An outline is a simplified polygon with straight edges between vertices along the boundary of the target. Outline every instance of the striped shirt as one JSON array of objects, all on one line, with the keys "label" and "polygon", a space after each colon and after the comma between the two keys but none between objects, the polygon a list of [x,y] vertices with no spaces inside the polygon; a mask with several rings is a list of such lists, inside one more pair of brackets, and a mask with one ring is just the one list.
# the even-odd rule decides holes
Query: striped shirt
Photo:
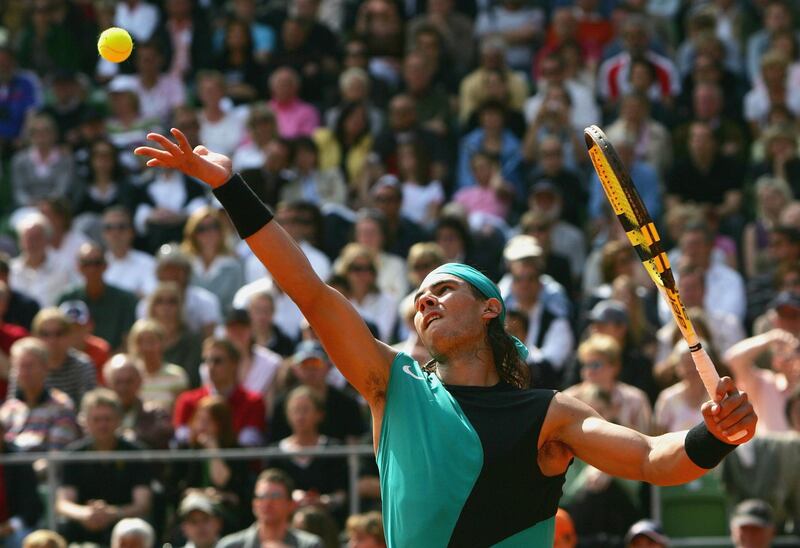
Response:
[{"label": "striped shirt", "polygon": [[143,369],[141,372],[143,378],[140,394],[142,401],[148,404],[152,404],[166,410],[171,411],[175,401],[178,395],[189,388],[188,376],[185,370],[181,367],[177,365],[169,363],[164,363],[158,372],[151,374]]},{"label": "striped shirt", "polygon": [[34,406],[30,407],[24,400],[24,396],[20,393],[5,402],[0,409],[0,421],[5,431],[5,440],[14,444],[24,451],[37,451],[60,450],[80,436],[72,403],[67,395],[58,390],[45,389]]},{"label": "striped shirt", "polygon": [[[50,370],[45,382],[46,388],[55,388],[63,392],[69,397],[76,408],[80,406],[83,395],[97,386],[97,375],[96,370],[90,358],[85,354],[73,349],[68,349],[65,361],[58,369]],[[12,374],[9,380],[8,398],[12,398],[16,394],[17,386],[16,374]]]}]

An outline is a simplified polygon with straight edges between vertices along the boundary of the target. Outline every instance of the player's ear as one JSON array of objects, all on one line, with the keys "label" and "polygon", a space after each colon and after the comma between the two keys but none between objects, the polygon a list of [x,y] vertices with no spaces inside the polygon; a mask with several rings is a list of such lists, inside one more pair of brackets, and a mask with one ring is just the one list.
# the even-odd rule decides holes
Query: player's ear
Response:
[{"label": "player's ear", "polygon": [[490,320],[500,316],[502,309],[502,304],[498,299],[494,298],[489,298],[484,301],[482,316],[483,319]]}]

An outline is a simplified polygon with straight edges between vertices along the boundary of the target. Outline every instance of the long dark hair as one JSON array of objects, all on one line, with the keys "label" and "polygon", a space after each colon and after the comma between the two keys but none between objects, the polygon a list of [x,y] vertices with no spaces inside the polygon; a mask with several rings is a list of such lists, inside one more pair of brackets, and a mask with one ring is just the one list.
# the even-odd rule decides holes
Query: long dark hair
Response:
[{"label": "long dark hair", "polygon": [[[491,350],[497,372],[501,381],[520,389],[530,388],[530,370],[526,362],[522,359],[517,351],[516,345],[512,337],[506,330],[499,317],[491,319],[488,325],[486,335],[487,342]],[[422,366],[422,370],[428,373],[435,373],[437,360],[433,359]],[[479,299],[487,299],[474,286],[468,284],[474,296]]]}]

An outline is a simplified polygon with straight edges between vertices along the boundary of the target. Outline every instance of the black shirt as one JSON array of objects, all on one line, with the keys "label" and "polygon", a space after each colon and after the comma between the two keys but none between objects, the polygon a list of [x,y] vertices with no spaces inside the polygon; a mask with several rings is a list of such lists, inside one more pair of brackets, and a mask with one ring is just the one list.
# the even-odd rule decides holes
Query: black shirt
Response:
[{"label": "black shirt", "polygon": [[740,189],[743,177],[743,171],[735,161],[717,155],[708,171],[701,171],[690,157],[675,165],[667,181],[667,193],[675,195],[683,201],[688,201],[718,205],[722,203],[726,192]]},{"label": "black shirt", "polygon": [[[320,433],[333,438],[344,440],[351,436],[361,436],[366,429],[359,405],[355,399],[335,387],[328,386],[325,402],[325,416],[320,428]],[[269,434],[269,438],[273,441],[278,441],[292,434],[285,413],[286,395],[284,394],[276,402],[273,409],[273,419]]]}]

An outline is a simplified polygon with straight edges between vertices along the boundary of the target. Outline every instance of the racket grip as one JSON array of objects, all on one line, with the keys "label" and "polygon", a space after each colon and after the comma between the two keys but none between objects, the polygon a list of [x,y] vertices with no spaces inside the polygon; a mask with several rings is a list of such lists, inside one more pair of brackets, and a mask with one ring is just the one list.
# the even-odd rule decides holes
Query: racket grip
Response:
[{"label": "racket grip", "polygon": [[[691,352],[692,359],[710,398],[716,402],[716,389],[720,378],[713,363],[704,348],[700,348]],[[735,441],[742,438],[748,434],[743,430],[727,437],[731,441]]]}]

